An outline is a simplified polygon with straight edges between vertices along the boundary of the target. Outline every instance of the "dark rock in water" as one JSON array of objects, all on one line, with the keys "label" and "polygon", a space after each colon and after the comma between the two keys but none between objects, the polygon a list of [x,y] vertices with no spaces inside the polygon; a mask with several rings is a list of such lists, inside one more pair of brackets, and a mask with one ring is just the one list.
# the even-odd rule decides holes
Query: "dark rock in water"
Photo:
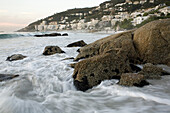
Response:
[{"label": "dark rock in water", "polygon": [[167,74],[168,76],[169,73],[165,71],[161,68],[154,65],[150,63],[148,63],[144,65],[142,71],[139,72],[139,74],[143,74],[147,79],[160,79],[161,77],[162,76]]},{"label": "dark rock in water", "polygon": [[7,57],[6,61],[10,61],[21,60],[27,57],[21,54],[14,54],[14,55]]},{"label": "dark rock in water", "polygon": [[115,79],[120,79],[120,75],[123,73],[132,72],[131,68],[129,64],[129,62],[123,54],[125,53],[121,53],[117,54],[116,52],[109,52],[107,53],[89,58],[81,61],[76,64],[75,69],[73,74],[74,82],[75,87],[79,90],[81,90],[83,91],[93,87],[99,84],[104,80]]},{"label": "dark rock in water", "polygon": [[61,48],[57,46],[48,46],[46,47],[45,48],[43,54],[44,55],[52,55],[58,53],[66,53],[62,50],[61,49]]},{"label": "dark rock in water", "polygon": [[69,34],[66,33],[62,34],[62,36],[69,36],[67,35]]},{"label": "dark rock in water", "polygon": [[72,43],[66,46],[69,47],[82,47],[86,45],[88,45],[82,40],[80,41],[79,41]]},{"label": "dark rock in water", "polygon": [[19,75],[6,74],[0,74],[0,82],[7,80],[8,80],[18,77]]},{"label": "dark rock in water", "polygon": [[59,36],[63,36],[59,33],[53,33],[49,34],[39,35],[33,35],[36,37],[50,37]]},{"label": "dark rock in water", "polygon": [[120,85],[127,86],[133,86],[142,87],[146,85],[150,85],[149,84],[146,80],[145,76],[141,74],[127,73],[125,73],[121,75],[121,78],[118,84]]},{"label": "dark rock in water", "polygon": [[74,57],[71,57],[62,59],[63,60],[67,60],[74,59]]},{"label": "dark rock in water", "polygon": [[69,64],[69,65],[71,68],[75,68],[75,67],[77,63],[71,63],[73,64]]}]

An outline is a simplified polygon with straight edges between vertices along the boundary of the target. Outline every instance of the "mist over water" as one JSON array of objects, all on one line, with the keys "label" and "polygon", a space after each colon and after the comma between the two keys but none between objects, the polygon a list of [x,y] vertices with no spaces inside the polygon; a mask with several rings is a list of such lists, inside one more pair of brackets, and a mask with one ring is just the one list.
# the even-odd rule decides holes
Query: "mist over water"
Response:
[{"label": "mist over water", "polygon": [[[170,76],[165,76],[160,80],[154,80],[148,81],[152,84],[143,88],[130,87],[123,87],[115,84],[119,81],[114,80],[110,80],[104,81],[99,85],[85,92],[77,91],[73,84],[72,74],[74,70],[67,65],[74,62],[71,60],[61,60],[68,57],[76,57],[78,53],[76,52],[79,47],[69,48],[65,47],[71,43],[76,41],[83,40],[87,43],[95,42],[94,41],[105,37],[111,34],[83,33],[70,32],[68,37],[40,37],[42,38],[33,37],[33,33],[27,33],[19,34],[19,36],[8,38],[0,38],[0,74],[19,74],[20,76],[12,80],[0,82],[0,113],[133,113],[131,112],[138,113],[170,113],[170,89],[169,91],[170,83]],[[67,53],[61,54],[56,54],[49,56],[43,56],[42,53],[45,47],[51,45],[57,45]],[[5,61],[8,56],[13,54],[22,54],[27,56],[27,58],[18,61],[10,62]],[[167,66],[166,70],[170,70]]]}]

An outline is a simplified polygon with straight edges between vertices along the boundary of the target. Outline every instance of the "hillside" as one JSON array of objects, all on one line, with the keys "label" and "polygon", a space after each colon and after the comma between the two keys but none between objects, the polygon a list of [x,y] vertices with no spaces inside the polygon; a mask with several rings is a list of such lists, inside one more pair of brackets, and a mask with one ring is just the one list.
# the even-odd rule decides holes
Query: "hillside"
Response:
[{"label": "hillside", "polygon": [[168,0],[112,0],[101,3],[99,6],[88,8],[82,8],[70,9],[66,11],[58,13],[37,21],[30,24],[26,27],[18,31],[26,32],[29,31],[36,31],[57,30],[111,30],[132,29],[136,27],[139,27],[149,22],[157,19],[168,18],[170,17],[170,1]]}]

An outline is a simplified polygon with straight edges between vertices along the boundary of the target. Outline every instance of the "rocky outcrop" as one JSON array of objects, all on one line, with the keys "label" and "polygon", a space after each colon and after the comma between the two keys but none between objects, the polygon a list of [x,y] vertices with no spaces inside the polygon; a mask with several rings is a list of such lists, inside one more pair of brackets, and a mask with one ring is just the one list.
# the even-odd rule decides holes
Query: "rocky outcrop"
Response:
[{"label": "rocky outcrop", "polygon": [[14,54],[14,55],[7,57],[6,61],[12,61],[21,60],[27,57],[21,54]]},{"label": "rocky outcrop", "polygon": [[50,33],[52,34],[48,34],[38,35],[33,35],[36,37],[50,37],[59,36],[63,36],[59,33]]},{"label": "rocky outcrop", "polygon": [[58,53],[65,53],[60,47],[56,46],[48,46],[46,47],[45,48],[43,54],[44,55],[52,55]]},{"label": "rocky outcrop", "polygon": [[134,39],[133,39],[136,50],[139,54],[139,56],[141,63],[145,63],[162,64],[168,64],[170,61],[170,25],[170,19],[166,19],[164,20],[160,20],[151,22],[136,30],[134,34]]},{"label": "rocky outcrop", "polygon": [[82,40],[80,41],[79,41],[72,43],[66,46],[69,47],[82,47],[86,45],[88,45]]},{"label": "rocky outcrop", "polygon": [[[166,64],[169,62],[170,56],[170,31],[167,29],[170,29],[170,18],[165,20],[160,20],[152,22],[136,30],[134,30],[109,36],[105,38],[101,39],[83,47],[78,50],[79,54],[75,59],[77,61],[81,59],[86,58],[86,59],[81,61],[76,64],[75,69],[73,75],[74,80],[74,84],[78,90],[86,91],[88,89],[99,84],[101,81],[109,79],[120,79],[122,73],[126,73],[139,72],[141,69],[134,65],[134,63],[152,63],[157,64],[161,63]],[[132,74],[124,76],[126,77],[130,84],[136,84],[142,86],[144,78],[147,71],[149,70],[153,73],[158,73],[152,68],[143,69],[141,73],[145,75],[138,75],[141,81],[138,81],[138,77]],[[134,83],[130,81],[133,79]],[[123,82],[121,82],[123,86]],[[121,78],[124,79],[124,77]],[[158,70],[160,69],[155,69]]]},{"label": "rocky outcrop", "polygon": [[19,75],[6,74],[0,74],[0,82],[12,79],[18,77]]},{"label": "rocky outcrop", "polygon": [[161,68],[154,65],[150,63],[148,63],[144,65],[142,71],[139,72],[139,74],[143,74],[147,79],[159,79],[162,77],[160,76],[166,75],[170,74],[169,73],[165,71]]},{"label": "rocky outcrop", "polygon": [[125,73],[121,75],[121,78],[118,84],[120,85],[127,86],[133,86],[142,87],[146,85],[150,85],[149,84],[146,80],[145,76],[141,74],[127,73]]}]

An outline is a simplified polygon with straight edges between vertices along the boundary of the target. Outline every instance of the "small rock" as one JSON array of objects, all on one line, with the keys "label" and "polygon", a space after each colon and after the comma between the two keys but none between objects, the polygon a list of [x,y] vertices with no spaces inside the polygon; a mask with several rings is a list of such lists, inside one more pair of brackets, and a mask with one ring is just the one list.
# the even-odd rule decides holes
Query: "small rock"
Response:
[{"label": "small rock", "polygon": [[46,47],[45,48],[43,54],[44,55],[52,55],[58,53],[66,53],[62,50],[61,49],[61,48],[57,46],[48,46]]},{"label": "small rock", "polygon": [[82,47],[86,45],[88,45],[82,40],[80,41],[79,41],[72,43],[66,46],[69,47]]},{"label": "small rock", "polygon": [[18,77],[19,75],[6,74],[0,74],[0,82],[7,80],[8,80]]},{"label": "small rock", "polygon": [[69,34],[66,33],[62,34],[62,36],[69,36],[67,35]]},{"label": "small rock", "polygon": [[21,60],[27,57],[21,54],[14,54],[14,55],[7,57],[6,61],[10,61]]},{"label": "small rock", "polygon": [[165,74],[169,74],[166,72],[161,68],[154,65],[150,63],[148,63],[144,65],[142,71],[139,72],[139,74],[141,74],[146,75],[144,76],[148,79],[160,79],[162,75],[163,76]]},{"label": "small rock", "polygon": [[122,73],[121,78],[118,84],[120,85],[127,86],[133,86],[142,87],[146,85],[150,85],[149,84],[146,80],[145,76],[141,74],[127,73],[124,74],[123,75]]}]

